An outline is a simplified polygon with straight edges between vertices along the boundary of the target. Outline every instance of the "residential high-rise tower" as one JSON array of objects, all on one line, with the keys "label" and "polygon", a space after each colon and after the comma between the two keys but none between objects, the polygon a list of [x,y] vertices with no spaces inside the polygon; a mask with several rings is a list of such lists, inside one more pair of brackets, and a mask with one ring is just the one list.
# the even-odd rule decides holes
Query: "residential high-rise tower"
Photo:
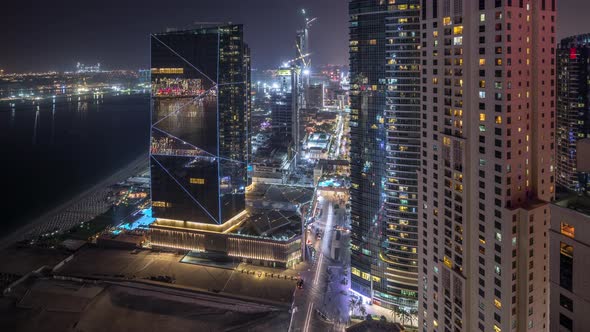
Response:
[{"label": "residential high-rise tower", "polygon": [[419,178],[420,232],[420,290],[419,327],[424,331],[548,331],[548,296],[547,234],[550,221],[549,202],[554,199],[555,79],[555,35],[556,1],[552,0],[440,0],[421,2],[422,72],[422,165]]}]

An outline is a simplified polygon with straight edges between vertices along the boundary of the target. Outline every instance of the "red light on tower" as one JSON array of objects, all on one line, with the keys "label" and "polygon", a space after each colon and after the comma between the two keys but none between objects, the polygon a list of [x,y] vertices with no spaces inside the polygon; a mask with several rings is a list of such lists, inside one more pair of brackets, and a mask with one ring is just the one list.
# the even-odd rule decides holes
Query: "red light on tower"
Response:
[{"label": "red light on tower", "polygon": [[570,47],[570,58],[571,60],[575,60],[577,57],[577,49],[572,47],[571,49]]}]

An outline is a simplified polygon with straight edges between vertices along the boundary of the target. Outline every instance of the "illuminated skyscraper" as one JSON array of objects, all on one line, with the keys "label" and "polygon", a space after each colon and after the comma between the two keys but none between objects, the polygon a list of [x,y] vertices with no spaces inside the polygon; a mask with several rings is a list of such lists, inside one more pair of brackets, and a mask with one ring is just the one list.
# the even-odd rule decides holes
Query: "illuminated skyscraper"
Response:
[{"label": "illuminated skyscraper", "polygon": [[351,18],[350,36],[351,114],[351,203],[352,245],[351,259],[352,289],[382,306],[390,308],[400,308],[408,312],[415,312],[418,306],[418,201],[417,172],[420,166],[420,21],[419,1],[415,0],[403,0],[390,4],[380,1],[364,1],[350,1],[349,6]]},{"label": "illuminated skyscraper", "polygon": [[352,290],[368,298],[373,298],[373,290],[383,291],[379,276],[373,276],[372,269],[382,263],[379,258],[381,236],[386,228],[383,211],[385,196],[383,190],[385,178],[386,138],[385,113],[386,91],[387,87],[385,77],[386,54],[385,50],[387,5],[381,0],[354,0],[349,2],[350,28],[350,99],[351,103],[350,134],[351,139],[350,160],[351,186],[350,190],[351,208],[351,286]]},{"label": "illuminated skyscraper", "polygon": [[557,184],[562,187],[575,192],[590,192],[589,174],[577,170],[578,151],[576,146],[579,140],[590,138],[590,34],[568,37],[562,40],[558,48],[557,63],[557,82],[558,86],[557,93]]},{"label": "illuminated skyscraper", "polygon": [[380,258],[382,259],[382,297],[391,306],[397,306],[410,313],[415,313],[418,307],[418,223],[419,215],[418,192],[418,174],[421,162],[421,127],[420,92],[421,88],[420,57],[420,0],[398,0],[388,6],[390,14],[386,18],[386,80],[387,84],[385,122],[387,131],[385,193],[385,228],[381,242]]},{"label": "illuminated skyscraper", "polygon": [[301,70],[297,65],[287,64],[278,69],[279,88],[272,92],[271,99],[271,107],[272,129],[273,136],[280,145],[285,144],[289,147],[289,155],[293,158],[298,152],[301,144],[299,136],[299,111],[301,107],[302,99],[300,81],[300,76]]},{"label": "illuminated skyscraper", "polygon": [[243,40],[243,29],[240,24],[203,27],[185,31],[176,31],[151,35],[152,122],[150,158],[153,216],[159,219],[168,219],[210,224],[222,224],[245,209],[246,172],[249,155],[248,132],[250,127],[249,52]]},{"label": "illuminated skyscraper", "polygon": [[556,0],[439,0],[421,2],[422,104],[422,165],[419,178],[420,290],[419,326],[421,331],[548,331],[548,226],[550,222],[549,202],[554,199],[555,81],[555,36]]}]

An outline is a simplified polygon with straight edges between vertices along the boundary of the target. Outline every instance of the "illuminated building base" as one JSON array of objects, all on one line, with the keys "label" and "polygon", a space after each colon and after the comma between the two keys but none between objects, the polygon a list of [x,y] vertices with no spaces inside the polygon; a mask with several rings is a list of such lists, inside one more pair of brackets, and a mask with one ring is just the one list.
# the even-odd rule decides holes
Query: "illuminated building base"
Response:
[{"label": "illuminated building base", "polygon": [[244,235],[237,232],[241,227],[247,227],[251,215],[244,211],[238,215],[222,225],[203,224],[173,220],[157,219],[150,227],[150,241],[153,248],[186,251],[199,251],[219,253],[232,257],[242,258],[244,262],[267,266],[290,267],[301,261],[301,235],[293,236],[287,239],[278,239],[267,236]]}]

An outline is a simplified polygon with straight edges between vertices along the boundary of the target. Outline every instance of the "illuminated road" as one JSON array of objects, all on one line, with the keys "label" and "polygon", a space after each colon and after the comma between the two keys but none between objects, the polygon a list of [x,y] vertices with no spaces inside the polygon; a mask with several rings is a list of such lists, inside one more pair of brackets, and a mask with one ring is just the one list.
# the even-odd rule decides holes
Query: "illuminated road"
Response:
[{"label": "illuminated road", "polygon": [[342,112],[338,115],[338,121],[335,132],[335,138],[333,141],[331,157],[335,159],[341,159],[341,154],[345,153],[345,140],[343,140],[343,136],[346,134],[345,130],[346,114]]},{"label": "illuminated road", "polygon": [[[314,259],[309,270],[301,273],[304,280],[304,289],[295,290],[294,309],[291,331],[305,332],[324,331],[344,331],[348,317],[348,284],[342,282],[345,277],[344,270],[344,262],[348,261],[346,251],[348,247],[348,233],[335,230],[335,226],[344,226],[347,222],[346,214],[343,203],[348,200],[344,193],[318,192],[319,207],[322,211],[320,218],[312,224],[311,230],[306,231],[307,238],[311,240],[310,248],[314,248],[316,252]],[[332,257],[332,250],[334,246],[339,246],[342,251],[339,257],[346,257],[336,262]],[[337,240],[337,232],[342,235]],[[316,237],[316,232],[321,235]]]}]

